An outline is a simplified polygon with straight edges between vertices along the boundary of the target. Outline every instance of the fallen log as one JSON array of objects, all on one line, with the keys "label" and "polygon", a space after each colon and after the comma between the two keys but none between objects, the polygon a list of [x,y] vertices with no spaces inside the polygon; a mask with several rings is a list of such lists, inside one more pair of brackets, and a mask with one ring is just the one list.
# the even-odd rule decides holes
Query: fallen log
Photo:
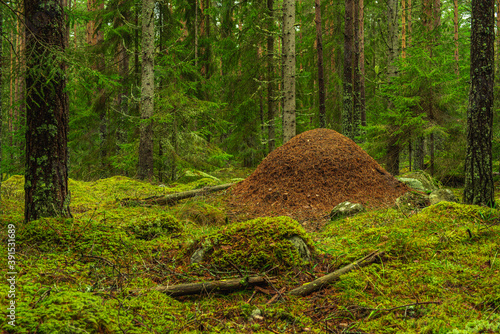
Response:
[{"label": "fallen log", "polygon": [[369,254],[363,258],[356,261],[333,272],[317,279],[311,282],[305,284],[298,288],[292,290],[287,293],[291,295],[305,296],[310,294],[318,290],[331,283],[337,279],[342,275],[373,262],[384,254],[384,252],[380,252],[377,250]]},{"label": "fallen log", "polygon": [[138,199],[128,198],[122,199],[121,203],[126,206],[139,205],[172,205],[181,200],[197,196],[205,195],[209,193],[220,191],[227,189],[236,184],[237,183],[229,183],[210,187],[206,187],[199,189],[192,190],[178,193],[174,193],[169,195],[163,196],[155,196],[143,199]]},{"label": "fallen log", "polygon": [[256,276],[252,277],[248,277],[233,279],[215,281],[209,282],[193,283],[181,284],[169,286],[158,286],[148,289],[138,289],[130,290],[131,295],[147,291],[154,290],[162,292],[172,297],[215,292],[228,292],[246,289],[248,287],[259,285],[266,285],[274,279],[260,276]]}]

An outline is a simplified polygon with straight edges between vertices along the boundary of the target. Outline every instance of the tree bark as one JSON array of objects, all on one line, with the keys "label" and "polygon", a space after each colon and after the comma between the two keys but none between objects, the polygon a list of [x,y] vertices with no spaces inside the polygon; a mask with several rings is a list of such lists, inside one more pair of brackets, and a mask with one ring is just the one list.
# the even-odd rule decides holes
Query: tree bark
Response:
[{"label": "tree bark", "polygon": [[275,148],[275,131],[274,120],[276,113],[276,101],[274,79],[275,79],[274,56],[274,38],[273,34],[274,28],[274,0],[267,0],[268,25],[267,48],[267,100],[268,112],[267,116],[268,128],[268,153],[272,152]]},{"label": "tree bark", "polygon": [[492,138],[493,112],[494,60],[494,0],[472,0],[471,50],[471,67],[470,71],[471,81],[471,86],[469,94],[469,106],[467,114],[467,144],[465,164],[465,178],[464,203],[471,204],[494,206],[494,186],[492,174]]},{"label": "tree bark", "polygon": [[[2,147],[3,139],[2,135],[3,123],[3,94],[0,94],[0,168],[2,165],[3,154]],[[5,64],[4,62],[3,47],[3,43],[0,43],[0,92],[3,92],[3,73]],[[0,10],[0,36],[3,36],[3,12],[4,11]],[[2,198],[2,193],[1,189],[3,176],[1,168],[0,169],[0,202]],[[0,214],[3,213],[3,209],[0,209]]]},{"label": "tree bark", "polygon": [[142,10],[142,59],[141,104],[140,142],[139,145],[139,156],[138,177],[141,179],[147,179],[151,181],[153,177],[154,166],[153,161],[153,133],[152,118],[154,110],[154,18],[154,0],[144,0]]},{"label": "tree bark", "polygon": [[355,0],[355,9],[354,13],[355,21],[354,28],[355,26],[355,59],[354,63],[355,67],[354,72],[354,85],[353,94],[355,98],[354,101],[353,124],[353,130],[356,138],[361,134],[361,125],[366,125],[365,98],[365,68],[364,63],[365,59],[364,52],[364,0]]},{"label": "tree bark", "polygon": [[71,216],[69,208],[68,171],[68,151],[67,146],[68,124],[68,99],[66,91],[65,65],[57,53],[64,52],[66,45],[66,27],[62,0],[25,0],[26,44],[26,62],[27,66],[26,83],[27,92],[26,101],[27,112],[26,119],[26,158],[25,181],[25,221],[31,221],[42,217],[59,216]]},{"label": "tree bark", "polygon": [[346,136],[355,141],[355,137],[353,131],[353,121],[352,117],[354,108],[353,89],[353,60],[354,38],[354,0],[345,0],[345,10],[344,43],[344,58],[343,81],[343,93],[342,122],[342,133]]},{"label": "tree bark", "polygon": [[[459,39],[458,28],[458,0],[454,0],[454,36],[455,48],[454,52],[455,64],[455,73],[458,78],[459,74],[459,42],[458,37]],[[500,11],[500,0],[497,5]],[[500,16],[499,18],[497,14],[497,20],[500,20]],[[498,12],[499,15],[500,13],[500,12]]]},{"label": "tree bark", "polygon": [[[397,75],[396,61],[399,53],[398,48],[399,25],[398,24],[398,0],[388,0],[387,4],[388,36],[388,69],[387,67],[389,84],[391,84]],[[399,155],[401,150],[401,146],[399,142],[399,135],[395,134],[399,130],[397,125],[391,124],[389,127],[389,139],[387,147],[386,166],[387,171],[393,175],[399,175]],[[388,108],[390,109],[394,108],[392,100],[389,97]]]},{"label": "tree bark", "polygon": [[326,128],[326,120],[325,91],[324,72],[323,49],[322,37],[321,14],[321,0],[315,0],[315,12],[316,34],[318,61],[318,84],[319,106],[319,126],[322,128]]},{"label": "tree bark", "polygon": [[296,135],[296,107],[295,84],[296,63],[295,50],[295,0],[283,0],[283,7],[284,16],[283,21],[283,93],[284,97],[283,112],[283,143],[287,142]]}]

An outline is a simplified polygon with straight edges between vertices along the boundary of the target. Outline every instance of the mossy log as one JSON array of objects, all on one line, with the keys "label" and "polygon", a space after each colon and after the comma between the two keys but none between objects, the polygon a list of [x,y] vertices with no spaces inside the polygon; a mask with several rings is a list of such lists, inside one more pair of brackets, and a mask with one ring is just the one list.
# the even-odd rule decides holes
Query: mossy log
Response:
[{"label": "mossy log", "polygon": [[260,276],[256,276],[252,277],[248,277],[207,282],[182,284],[169,286],[159,286],[149,289],[135,289],[130,291],[131,294],[135,294],[151,290],[159,291],[173,297],[214,292],[228,292],[242,290],[252,286],[262,285],[266,285],[270,282],[274,281],[274,279]]},{"label": "mossy log", "polygon": [[292,295],[305,296],[310,294],[314,292],[331,283],[337,279],[342,275],[373,262],[384,254],[384,252],[380,252],[377,250],[356,261],[331,273],[326,275],[311,282],[305,284],[300,287],[290,291],[289,294]]},{"label": "mossy log", "polygon": [[205,195],[209,193],[220,191],[227,189],[236,184],[237,183],[230,183],[209,187],[205,187],[201,189],[197,189],[184,192],[176,193],[164,196],[155,196],[143,199],[126,198],[121,201],[123,205],[129,206],[140,205],[172,205],[181,200],[197,196]]}]

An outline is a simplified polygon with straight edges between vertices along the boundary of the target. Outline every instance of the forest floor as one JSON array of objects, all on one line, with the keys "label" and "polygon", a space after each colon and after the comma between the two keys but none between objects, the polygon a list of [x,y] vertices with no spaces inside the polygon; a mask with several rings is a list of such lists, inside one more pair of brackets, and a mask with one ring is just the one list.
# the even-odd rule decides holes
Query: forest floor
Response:
[{"label": "forest floor", "polygon": [[[2,183],[0,251],[2,255],[2,272],[7,275],[7,244],[9,224],[15,225],[16,261],[16,293],[15,328],[8,324],[7,312],[9,287],[6,283],[0,285],[1,296],[0,332],[24,333],[500,333],[500,212],[495,209],[444,202],[419,210],[403,210],[390,206],[374,208],[353,217],[330,221],[323,219],[311,228],[303,221],[279,218],[246,222],[247,218],[231,206],[231,190],[181,201],[173,206],[123,206],[123,198],[148,198],[232,181],[249,173],[238,169],[225,169],[213,174],[219,179],[205,178],[187,184],[155,185],[119,176],[92,182],[70,180],[72,219],[54,218],[23,223],[24,177],[14,176]],[[269,286],[255,287],[223,294],[213,292],[189,296],[173,297],[148,288],[249,276],[273,277]],[[289,291],[361,258],[375,250],[384,251],[384,256],[377,262],[352,271],[319,291],[303,297],[288,295]],[[276,239],[288,233],[301,235],[312,250],[310,261],[303,261]],[[199,245],[205,246],[211,241],[218,254],[196,264],[190,264],[190,258]],[[452,189],[460,199],[461,189]],[[230,236],[234,243],[223,243]]]}]

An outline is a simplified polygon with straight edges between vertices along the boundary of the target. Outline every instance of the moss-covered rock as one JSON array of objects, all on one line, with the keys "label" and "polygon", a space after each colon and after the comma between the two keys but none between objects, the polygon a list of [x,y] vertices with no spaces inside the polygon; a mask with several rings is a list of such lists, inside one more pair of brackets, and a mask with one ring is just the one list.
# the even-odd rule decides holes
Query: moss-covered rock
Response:
[{"label": "moss-covered rock", "polygon": [[295,236],[302,238],[310,249],[311,242],[301,225],[289,217],[279,217],[259,218],[236,224],[204,238],[197,242],[197,249],[192,251],[198,256],[198,262],[201,261],[199,248],[203,250],[203,262],[209,263],[219,268],[229,268],[234,269],[234,264],[242,269],[262,270],[277,266],[289,268],[301,265],[305,262],[301,257],[299,251],[289,239]]},{"label": "moss-covered rock", "polygon": [[439,182],[434,179],[431,175],[423,171],[419,170],[420,171],[413,171],[400,176],[402,177],[400,178],[405,178],[418,180],[422,186],[423,190],[414,188],[417,190],[425,191],[429,192],[440,188],[440,186]]}]

